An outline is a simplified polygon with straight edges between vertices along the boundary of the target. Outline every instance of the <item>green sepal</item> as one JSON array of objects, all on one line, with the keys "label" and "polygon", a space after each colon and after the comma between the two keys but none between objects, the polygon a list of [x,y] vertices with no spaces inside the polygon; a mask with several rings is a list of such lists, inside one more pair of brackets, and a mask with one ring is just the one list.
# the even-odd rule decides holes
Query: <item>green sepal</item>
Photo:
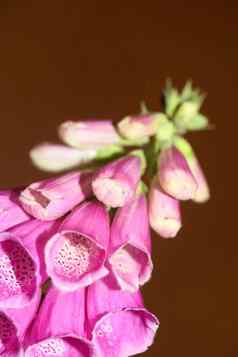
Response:
[{"label": "green sepal", "polygon": [[198,114],[194,116],[194,117],[189,120],[188,124],[187,129],[193,131],[202,130],[207,128],[209,123],[208,120],[208,118],[202,114],[198,113]]},{"label": "green sepal", "polygon": [[120,138],[119,144],[122,146],[126,147],[135,146],[142,146],[148,143],[149,142],[149,138],[147,137],[143,137],[145,138],[141,138],[136,140],[124,139],[126,138]]},{"label": "green sepal", "polygon": [[173,142],[175,146],[184,156],[188,161],[190,161],[194,159],[195,155],[191,145],[186,139],[181,136],[177,136],[175,137],[174,138],[174,142]]},{"label": "green sepal", "polygon": [[137,195],[143,194],[147,194],[148,190],[148,186],[141,180],[138,185],[137,187],[136,194]]},{"label": "green sepal", "polygon": [[172,117],[178,106],[180,102],[180,96],[177,90],[177,89],[172,86],[172,82],[169,78],[166,82],[165,88],[163,93],[165,109],[165,113],[170,117]]},{"label": "green sepal", "polygon": [[124,149],[122,146],[118,145],[109,145],[111,146],[106,146],[97,150],[97,154],[95,160],[99,160],[98,161],[112,158],[115,156],[117,156],[124,153]]},{"label": "green sepal", "polygon": [[180,98],[181,102],[193,102],[197,107],[197,112],[201,107],[205,98],[205,94],[201,92],[199,88],[193,88],[191,79],[190,81],[187,81],[181,93],[181,94]]}]

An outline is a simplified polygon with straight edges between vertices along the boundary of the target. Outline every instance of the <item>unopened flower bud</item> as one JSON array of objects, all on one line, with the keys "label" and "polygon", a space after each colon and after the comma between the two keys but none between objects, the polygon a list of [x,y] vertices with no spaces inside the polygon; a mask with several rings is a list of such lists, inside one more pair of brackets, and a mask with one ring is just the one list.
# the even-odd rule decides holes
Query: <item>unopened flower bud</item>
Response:
[{"label": "unopened flower bud", "polygon": [[110,207],[120,207],[127,203],[133,196],[135,192],[141,176],[142,172],[142,166],[141,159],[133,155],[130,155],[111,162],[99,169],[94,178],[92,182],[92,186],[94,193],[99,201]]},{"label": "unopened flower bud", "polygon": [[90,120],[92,121],[67,121],[61,124],[59,128],[59,135],[62,140],[67,144],[73,147],[83,149],[93,148],[93,149],[115,144],[119,143],[119,137],[111,121],[107,120],[101,121]]},{"label": "unopened flower bud", "polygon": [[158,114],[156,113],[154,114],[146,114],[135,116],[128,116],[121,120],[118,124],[118,129],[120,134],[125,138],[129,140],[136,140],[143,139],[150,136],[155,135],[158,125]]},{"label": "unopened flower bud", "polygon": [[149,212],[150,224],[154,231],[158,233],[161,237],[166,238],[172,238],[176,236],[182,225],[181,220],[180,206],[179,201],[170,196],[163,192],[158,183],[156,178],[154,178],[150,189],[149,196]]},{"label": "unopened flower bud", "polygon": [[30,157],[34,165],[38,168],[44,171],[53,172],[58,172],[71,169],[83,165],[92,161],[96,158],[97,154],[97,149],[93,148],[81,150],[63,145],[57,144],[43,143],[36,146],[30,151]]},{"label": "unopened flower bud", "polygon": [[158,179],[160,184],[162,188],[166,193],[179,200],[186,200],[191,199],[195,197],[196,191],[198,186],[195,178],[184,156],[176,147],[172,146],[163,150],[159,156],[158,165]]}]

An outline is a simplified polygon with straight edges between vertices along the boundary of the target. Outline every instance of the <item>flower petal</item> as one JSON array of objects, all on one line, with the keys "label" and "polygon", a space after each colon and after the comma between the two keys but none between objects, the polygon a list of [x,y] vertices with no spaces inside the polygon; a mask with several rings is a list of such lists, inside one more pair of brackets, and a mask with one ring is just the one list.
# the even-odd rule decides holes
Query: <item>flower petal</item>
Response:
[{"label": "flower petal", "polygon": [[23,210],[18,199],[19,197],[19,191],[17,190],[7,190],[5,191],[0,191],[0,232],[6,231],[6,230],[23,222],[30,220],[30,216]]},{"label": "flower petal", "polygon": [[0,236],[0,308],[17,308],[22,307],[30,302],[34,296],[37,290],[37,284],[38,278],[37,265],[33,258],[25,248],[20,244],[15,236],[9,233],[1,233]]},{"label": "flower petal", "polygon": [[26,331],[28,327],[35,315],[40,302],[40,294],[39,289],[30,304],[25,307],[16,309],[6,309],[0,310],[0,355],[12,357],[20,356],[22,354],[21,349],[21,345],[24,339]]}]

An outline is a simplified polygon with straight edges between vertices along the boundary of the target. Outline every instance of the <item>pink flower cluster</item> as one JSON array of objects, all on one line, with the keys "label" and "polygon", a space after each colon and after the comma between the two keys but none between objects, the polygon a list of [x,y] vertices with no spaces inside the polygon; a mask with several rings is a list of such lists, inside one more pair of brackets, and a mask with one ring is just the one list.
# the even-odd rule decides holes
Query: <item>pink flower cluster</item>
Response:
[{"label": "pink flower cluster", "polygon": [[[209,197],[208,185],[197,160],[189,144],[179,134],[172,137],[162,134],[160,148],[155,157],[145,155],[150,138],[162,132],[167,124],[159,114],[145,114],[123,119],[118,125],[116,131],[111,121],[68,122],[61,124],[59,131],[60,137],[69,146],[45,144],[39,145],[31,151],[32,160],[39,167],[53,171],[58,171],[76,166],[99,158],[109,158],[108,162],[102,165],[98,163],[85,170],[77,170],[46,180],[33,183],[21,190],[17,189],[0,192],[0,356],[11,357],[15,356],[35,357],[52,356],[77,357],[125,357],[144,352],[152,343],[159,324],[158,318],[145,308],[140,289],[150,279],[152,270],[150,226],[164,238],[175,237],[181,226],[180,201],[191,199],[197,202],[206,201]],[[110,159],[116,146],[123,147],[124,153],[119,158]],[[152,175],[147,175],[146,168],[151,160],[156,164]],[[139,141],[143,150],[124,150],[129,146],[137,146]],[[150,186],[147,196],[146,184]]]},{"label": "pink flower cluster", "polygon": [[[140,159],[129,155],[105,166],[95,172],[74,172],[55,178],[32,184],[20,192],[14,191],[1,192],[0,237],[0,327],[1,355],[17,356],[24,352],[26,356],[128,356],[145,351],[152,342],[158,325],[158,319],[144,308],[139,287],[149,280],[152,273],[151,248],[147,203],[144,193],[134,194],[140,178]],[[111,222],[106,204],[111,199],[113,206],[120,206]],[[41,289],[50,277],[52,283],[40,307]],[[108,188],[107,194],[104,187]]]}]

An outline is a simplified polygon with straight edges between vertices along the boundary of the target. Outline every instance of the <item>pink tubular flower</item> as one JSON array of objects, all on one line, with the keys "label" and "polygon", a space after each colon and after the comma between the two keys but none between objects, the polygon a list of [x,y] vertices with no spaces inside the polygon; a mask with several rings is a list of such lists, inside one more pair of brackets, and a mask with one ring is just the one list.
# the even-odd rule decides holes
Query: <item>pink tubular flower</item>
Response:
[{"label": "pink tubular flower", "polygon": [[25,357],[42,357],[49,356],[72,357],[88,357],[93,356],[92,344],[86,339],[85,322],[85,292],[84,288],[72,293],[63,293],[54,288],[51,287],[48,292],[41,306],[39,313],[29,331],[28,335],[25,340]]},{"label": "pink tubular flower", "polygon": [[40,284],[46,279],[46,275],[44,267],[42,248],[51,234],[55,233],[56,225],[58,223],[52,222],[42,222],[35,220],[33,220],[17,226],[9,232],[0,234],[0,308],[19,308],[29,304],[36,294]]},{"label": "pink tubular flower", "polygon": [[17,238],[19,242],[24,248],[28,250],[34,260],[37,267],[38,280],[41,285],[46,281],[48,277],[46,273],[46,267],[44,259],[44,250],[45,246],[48,241],[57,231],[62,220],[50,221],[42,221],[35,219],[30,221],[17,226],[13,228],[9,231],[13,236]]},{"label": "pink tubular flower", "polygon": [[55,286],[64,291],[72,291],[89,285],[107,274],[108,270],[104,266],[109,238],[109,216],[105,207],[99,202],[94,201],[84,203],[73,211],[65,220],[61,226],[58,233],[51,238],[46,245],[45,254],[48,275],[51,277]]},{"label": "pink tubular flower", "polygon": [[157,318],[144,308],[142,298],[140,292],[132,294],[124,291],[111,289],[105,279],[103,279],[90,286],[87,290],[87,301],[88,331],[92,338],[98,356],[123,357],[131,356],[146,351],[148,347],[152,344],[156,332],[159,325]]},{"label": "pink tubular flower", "polygon": [[6,231],[8,229],[23,222],[28,221],[30,218],[27,213],[23,210],[18,200],[19,196],[19,191],[17,190],[8,190],[4,191],[0,191],[0,232]]},{"label": "pink tubular flower", "polygon": [[0,355],[8,357],[18,357],[23,356],[22,346],[27,329],[29,325],[34,317],[40,302],[40,295],[39,290],[31,302],[31,303],[25,307],[17,309],[6,309],[0,310]]},{"label": "pink tubular flower", "polygon": [[163,192],[159,185],[156,178],[154,178],[151,187],[149,195],[149,211],[150,225],[161,237],[166,238],[172,238],[176,236],[182,225],[181,220],[180,206],[179,201],[170,196]]},{"label": "pink tubular flower", "polygon": [[123,207],[118,209],[113,221],[111,229],[111,237],[109,247],[109,263],[116,279],[121,289],[133,292],[139,289],[139,285],[142,285],[150,279],[153,266],[150,254],[151,252],[151,246],[148,213],[147,204],[145,195],[141,194],[137,196]]},{"label": "pink tubular flower", "polygon": [[24,209],[30,214],[36,218],[43,220],[53,220],[62,216],[68,212],[92,193],[91,188],[91,182],[92,174],[89,172],[74,172],[55,178],[49,179],[31,184],[25,190],[21,192],[20,200]]},{"label": "pink tubular flower", "polygon": [[158,165],[159,170],[158,177],[161,186],[164,191],[173,197],[180,200],[184,200],[193,199],[196,193],[198,186],[195,178],[191,171],[187,162],[184,156],[179,150],[174,147],[167,148],[169,149],[164,149],[160,155]]},{"label": "pink tubular flower", "polygon": [[120,207],[126,204],[133,197],[141,176],[141,172],[142,166],[140,158],[132,155],[128,155],[128,156],[121,158],[110,163],[101,168],[96,174],[93,180],[92,185],[94,193],[99,201],[103,202],[106,205],[112,207]]},{"label": "pink tubular flower", "polygon": [[100,148],[105,146],[110,145],[118,144],[120,139],[111,121],[107,120],[101,121],[89,120],[91,121],[67,121],[61,124],[59,128],[59,135],[62,140],[67,144],[73,147],[82,149],[89,148]]},{"label": "pink tubular flower", "polygon": [[52,144],[48,142],[37,145],[31,149],[30,153],[30,157],[34,165],[40,169],[44,171],[55,172],[59,172],[65,170],[69,170],[92,161],[96,158],[97,152],[95,148],[80,150],[63,145],[59,144]]},{"label": "pink tubular flower", "polygon": [[149,136],[155,135],[156,132],[158,127],[158,115],[156,114],[146,114],[144,115],[132,116],[128,116],[122,119],[118,124],[118,129],[121,135],[126,138],[130,140],[137,140],[145,138]]}]

